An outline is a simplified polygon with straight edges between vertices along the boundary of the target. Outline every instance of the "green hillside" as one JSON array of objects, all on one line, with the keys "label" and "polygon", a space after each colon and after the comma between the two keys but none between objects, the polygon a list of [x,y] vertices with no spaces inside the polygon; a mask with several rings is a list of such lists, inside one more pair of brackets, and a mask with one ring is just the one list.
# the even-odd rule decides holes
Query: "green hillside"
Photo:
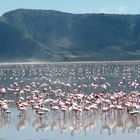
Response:
[{"label": "green hillside", "polygon": [[32,61],[36,60],[49,61],[77,61],[114,60],[140,60],[140,15],[124,15],[102,14],[73,14],[50,10],[31,10],[20,9],[12,11],[6,13],[0,17],[0,61]]}]

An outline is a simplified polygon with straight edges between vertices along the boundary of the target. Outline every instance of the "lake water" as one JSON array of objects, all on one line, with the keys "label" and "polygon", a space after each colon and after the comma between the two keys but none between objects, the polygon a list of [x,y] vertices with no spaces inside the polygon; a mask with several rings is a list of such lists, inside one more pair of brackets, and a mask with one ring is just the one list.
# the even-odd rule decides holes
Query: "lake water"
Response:
[{"label": "lake water", "polygon": [[[121,139],[128,139],[126,140],[135,139],[135,140],[139,139],[140,133],[140,114],[134,115],[128,114],[126,110],[120,111],[112,111],[103,112],[97,109],[91,112],[84,112],[75,115],[71,112],[67,111],[65,115],[62,111],[58,110],[57,112],[50,111],[43,117],[37,114],[30,105],[26,114],[22,114],[17,108],[16,104],[19,100],[19,98],[23,97],[25,101],[33,95],[39,94],[44,96],[45,92],[49,94],[50,98],[57,100],[61,98],[64,102],[67,96],[71,93],[77,93],[85,95],[96,94],[102,93],[105,94],[113,94],[118,92],[122,92],[126,94],[126,96],[131,93],[140,94],[140,62],[84,62],[82,63],[34,63],[0,64],[0,102],[6,100],[10,100],[8,106],[11,113],[6,113],[0,112],[0,140],[55,140],[59,139],[74,140],[97,139],[101,139],[108,140],[112,139],[116,140]],[[138,95],[138,100],[139,102],[138,107],[140,104],[140,98]]]}]

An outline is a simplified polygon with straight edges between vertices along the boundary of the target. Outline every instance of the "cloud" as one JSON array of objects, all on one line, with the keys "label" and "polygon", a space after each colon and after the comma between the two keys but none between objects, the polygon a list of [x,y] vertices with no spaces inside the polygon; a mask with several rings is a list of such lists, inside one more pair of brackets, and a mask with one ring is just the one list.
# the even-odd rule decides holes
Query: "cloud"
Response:
[{"label": "cloud", "polygon": [[126,10],[124,6],[119,6],[118,8],[117,6],[117,11],[120,13],[125,13],[125,9]]},{"label": "cloud", "polygon": [[110,13],[123,14],[127,11],[126,10],[125,6],[116,6],[118,7],[114,6],[107,6],[103,7],[99,9],[99,13]]}]

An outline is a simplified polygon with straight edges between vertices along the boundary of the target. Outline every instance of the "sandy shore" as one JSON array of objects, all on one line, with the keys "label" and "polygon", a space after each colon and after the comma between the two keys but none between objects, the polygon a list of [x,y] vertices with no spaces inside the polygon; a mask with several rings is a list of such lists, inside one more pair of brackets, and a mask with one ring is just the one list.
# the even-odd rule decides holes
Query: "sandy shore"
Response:
[{"label": "sandy shore", "polygon": [[83,64],[98,63],[103,64],[108,63],[112,63],[117,64],[115,63],[124,64],[130,64],[134,63],[132,64],[137,63],[135,64],[140,63],[140,60],[136,60],[134,61],[84,61],[70,62],[44,62],[40,61],[39,63],[39,61],[35,62],[5,62],[7,63],[3,62],[5,63],[0,63],[0,65],[19,65],[34,64]]}]

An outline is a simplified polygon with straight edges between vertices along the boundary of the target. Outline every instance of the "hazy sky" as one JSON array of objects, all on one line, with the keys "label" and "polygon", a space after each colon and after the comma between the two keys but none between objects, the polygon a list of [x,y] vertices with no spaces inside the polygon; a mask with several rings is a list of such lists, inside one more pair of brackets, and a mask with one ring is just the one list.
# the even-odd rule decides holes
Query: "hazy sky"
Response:
[{"label": "hazy sky", "polygon": [[140,0],[0,0],[0,15],[1,15],[5,12],[16,9],[20,8],[33,9],[50,9],[68,12],[77,13],[107,13],[126,14],[140,14]]}]

